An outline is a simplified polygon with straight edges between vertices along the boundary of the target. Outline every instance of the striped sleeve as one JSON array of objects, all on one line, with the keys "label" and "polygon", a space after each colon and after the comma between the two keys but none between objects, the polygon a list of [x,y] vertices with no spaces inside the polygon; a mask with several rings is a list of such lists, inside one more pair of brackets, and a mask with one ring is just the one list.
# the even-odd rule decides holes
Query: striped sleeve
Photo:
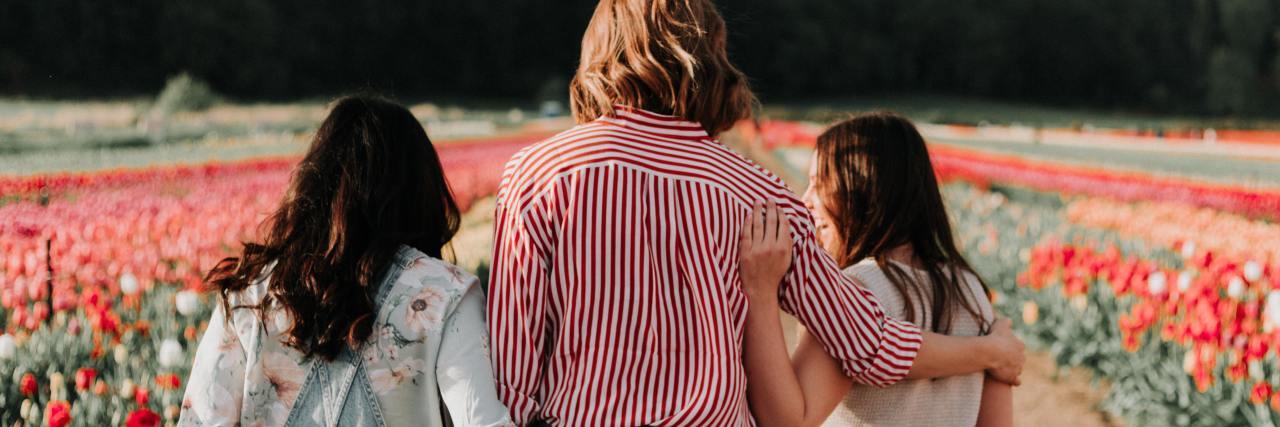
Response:
[{"label": "striped sleeve", "polygon": [[922,343],[921,331],[917,326],[887,317],[872,293],[858,286],[840,272],[836,264],[819,245],[811,227],[792,227],[796,230],[805,230],[798,241],[792,268],[780,291],[780,308],[796,317],[821,343],[827,352],[839,361],[846,375],[858,383],[881,387],[892,385],[906,376]]},{"label": "striped sleeve", "polygon": [[508,408],[516,425],[525,425],[538,419],[542,407],[537,395],[542,379],[544,362],[542,358],[546,344],[544,339],[546,296],[548,281],[548,270],[546,253],[539,244],[538,226],[541,222],[535,218],[537,210],[531,210],[527,216],[521,214],[522,207],[510,204],[511,200],[499,200],[495,217],[495,245],[490,276],[488,308],[487,312],[491,338],[494,372],[499,397]]}]

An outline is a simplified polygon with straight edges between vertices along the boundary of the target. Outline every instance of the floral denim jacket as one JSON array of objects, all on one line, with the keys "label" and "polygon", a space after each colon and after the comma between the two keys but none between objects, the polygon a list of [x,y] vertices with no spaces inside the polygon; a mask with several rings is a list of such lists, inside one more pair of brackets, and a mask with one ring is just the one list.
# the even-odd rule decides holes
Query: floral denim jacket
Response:
[{"label": "floral denim jacket", "polygon": [[[288,315],[278,310],[270,314],[266,328],[251,309],[233,309],[230,323],[221,308],[216,309],[198,348],[183,401],[179,426],[228,425],[264,426],[323,425],[512,426],[506,407],[497,398],[489,355],[484,296],[476,278],[456,267],[406,246],[401,248],[379,288],[374,333],[359,350],[347,349],[331,363],[319,358],[304,359],[301,353],[282,344],[281,335],[291,324]],[[231,306],[253,305],[264,297],[267,288],[264,280],[232,297]]]}]

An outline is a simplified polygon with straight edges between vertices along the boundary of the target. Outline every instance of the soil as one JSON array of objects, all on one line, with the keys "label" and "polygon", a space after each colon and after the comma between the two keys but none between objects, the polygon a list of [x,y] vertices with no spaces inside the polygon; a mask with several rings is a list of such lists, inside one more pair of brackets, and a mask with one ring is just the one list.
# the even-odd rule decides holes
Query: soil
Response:
[{"label": "soil", "polygon": [[1022,385],[1014,389],[1014,425],[1041,427],[1061,426],[1084,427],[1108,427],[1124,425],[1118,420],[1110,417],[1099,409],[1098,404],[1106,398],[1107,388],[1106,384],[1092,384],[1089,373],[1079,369],[1059,371],[1049,354],[1029,352],[1022,379]]}]

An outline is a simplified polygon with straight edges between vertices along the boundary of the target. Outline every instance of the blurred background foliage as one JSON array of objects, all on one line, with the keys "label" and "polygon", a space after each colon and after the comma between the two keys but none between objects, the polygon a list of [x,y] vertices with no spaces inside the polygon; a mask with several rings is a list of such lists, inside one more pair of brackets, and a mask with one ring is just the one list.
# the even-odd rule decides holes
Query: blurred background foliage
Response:
[{"label": "blurred background foliage", "polygon": [[[1270,116],[1280,113],[1280,0],[789,0],[721,0],[716,2],[730,23],[732,57],[748,73],[765,101],[807,101],[890,94],[924,94],[1041,102],[1057,105],[1173,113]],[[219,93],[245,100],[297,99],[371,88],[410,97],[512,100],[557,96],[576,65],[579,41],[596,1],[472,0],[465,1],[275,0],[135,0],[129,6],[89,0],[0,0],[0,94],[46,97],[107,97],[157,93],[167,78],[187,71]]]}]

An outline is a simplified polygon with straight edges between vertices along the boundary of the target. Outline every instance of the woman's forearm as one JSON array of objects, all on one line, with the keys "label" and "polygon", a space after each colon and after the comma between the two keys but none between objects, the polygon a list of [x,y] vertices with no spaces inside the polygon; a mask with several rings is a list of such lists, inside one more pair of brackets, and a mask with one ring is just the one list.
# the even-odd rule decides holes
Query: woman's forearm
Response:
[{"label": "woman's forearm", "polygon": [[926,332],[923,335],[923,343],[906,378],[913,379],[938,378],[982,372],[993,367],[994,363],[993,350],[987,341],[987,337],[958,337]]},{"label": "woman's forearm", "polygon": [[804,418],[805,406],[803,391],[792,367],[781,325],[780,311],[777,300],[768,296],[750,299],[745,326],[744,349],[744,364],[748,378],[748,399],[752,412],[760,425],[796,425]]},{"label": "woman's forearm", "polygon": [[1000,318],[995,321],[990,334],[978,337],[955,337],[926,332],[922,335],[923,341],[907,377],[913,379],[934,378],[968,374],[984,371],[998,381],[1015,386],[1019,384],[1018,378],[1025,360],[1024,345],[1012,332],[1011,323],[1008,319]]},{"label": "woman's forearm", "polygon": [[980,427],[1008,427],[1013,426],[1012,405],[1012,387],[987,376],[984,380],[981,402],[976,425]]}]

